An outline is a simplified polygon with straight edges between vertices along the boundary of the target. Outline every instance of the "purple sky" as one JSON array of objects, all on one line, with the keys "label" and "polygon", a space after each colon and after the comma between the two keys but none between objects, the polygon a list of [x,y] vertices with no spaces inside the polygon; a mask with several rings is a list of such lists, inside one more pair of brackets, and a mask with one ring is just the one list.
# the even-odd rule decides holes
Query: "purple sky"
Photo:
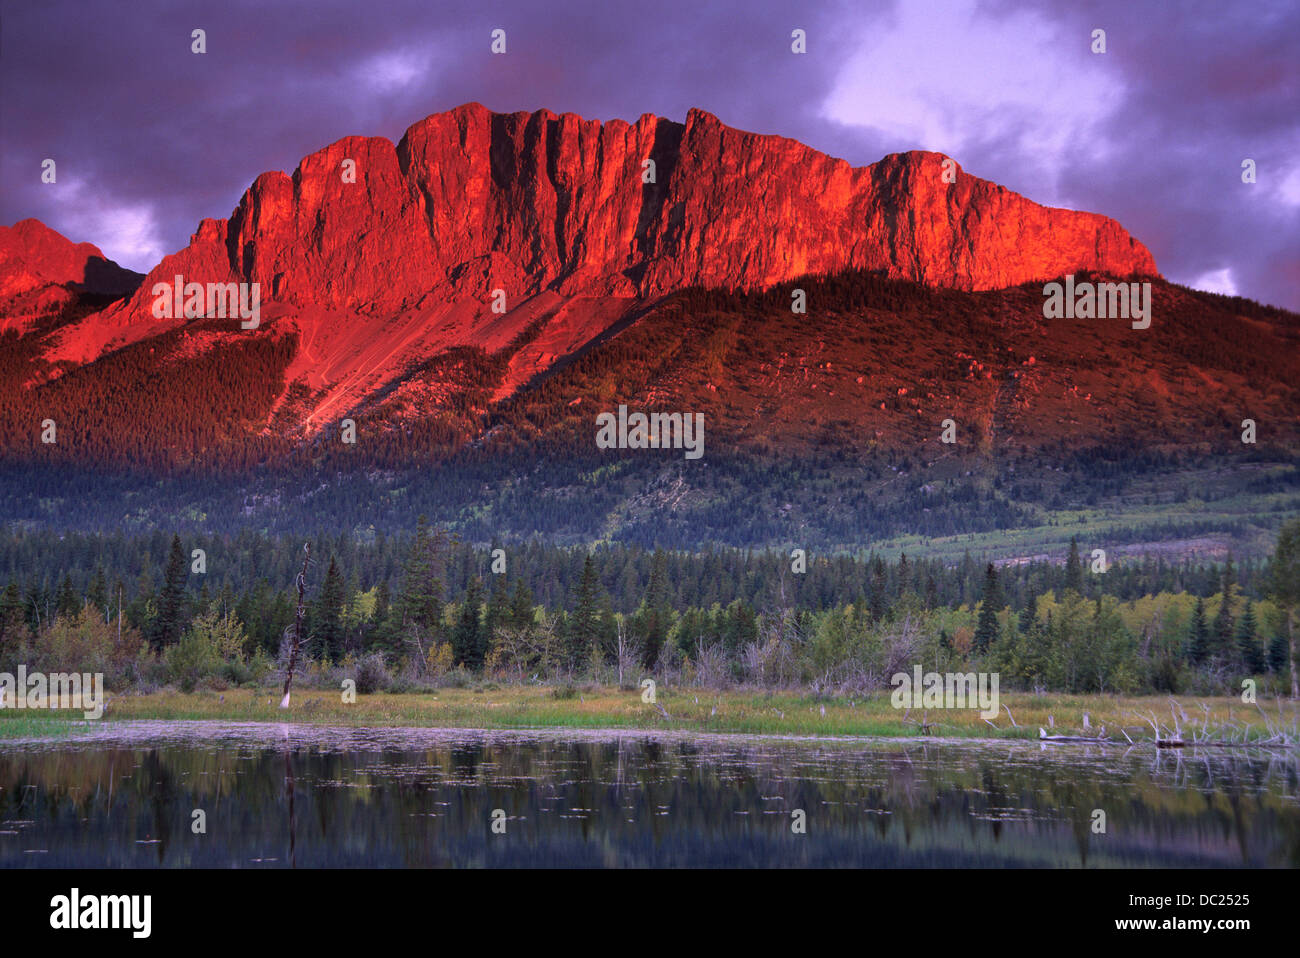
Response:
[{"label": "purple sky", "polygon": [[[840,3],[549,2],[231,2],[215,5],[181,2],[3,0],[0,4],[0,224],[35,216],[75,241],[92,241],[121,264],[143,271],[185,244],[202,216],[226,217],[257,173],[293,169],[302,156],[348,134],[399,136],[423,116],[475,100],[498,112],[537,109],[632,121],[647,111],[680,121],[694,105],[741,129],[789,136],[860,166],[912,147],[948,152],[968,171],[1045,203],[1112,215],[1151,249],[1162,272],[1173,281],[1300,309],[1300,2],[1032,2],[962,0]],[[58,161],[58,184],[40,183],[40,163],[47,156]],[[190,53],[190,30],[207,30],[207,55]],[[507,30],[507,55],[490,55],[490,32]],[[807,31],[808,54],[790,53],[790,33]],[[1090,53],[1090,33],[1106,29],[1107,53]],[[1258,183],[1241,183],[1241,161],[1256,160]]]}]

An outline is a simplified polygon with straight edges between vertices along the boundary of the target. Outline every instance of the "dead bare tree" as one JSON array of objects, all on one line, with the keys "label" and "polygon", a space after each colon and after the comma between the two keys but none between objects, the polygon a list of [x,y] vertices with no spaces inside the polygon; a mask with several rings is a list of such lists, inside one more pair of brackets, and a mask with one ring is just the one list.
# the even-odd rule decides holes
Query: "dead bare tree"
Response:
[{"label": "dead bare tree", "polygon": [[404,644],[414,648],[414,654],[407,656],[414,665],[414,671],[417,676],[423,676],[427,662],[427,656],[421,637],[419,628],[415,623],[411,623],[408,627],[407,635],[404,639]]},{"label": "dead bare tree", "polygon": [[641,661],[641,647],[628,633],[626,622],[621,616],[617,622],[616,663],[618,686],[620,690],[625,690],[631,687],[625,683],[625,672],[631,669]]},{"label": "dead bare tree", "polygon": [[282,699],[280,709],[287,709],[290,702],[290,690],[302,642],[302,628],[305,611],[305,600],[306,576],[311,559],[310,542],[304,545],[304,560],[302,569],[296,580],[298,598],[295,617],[294,632],[287,665]]}]

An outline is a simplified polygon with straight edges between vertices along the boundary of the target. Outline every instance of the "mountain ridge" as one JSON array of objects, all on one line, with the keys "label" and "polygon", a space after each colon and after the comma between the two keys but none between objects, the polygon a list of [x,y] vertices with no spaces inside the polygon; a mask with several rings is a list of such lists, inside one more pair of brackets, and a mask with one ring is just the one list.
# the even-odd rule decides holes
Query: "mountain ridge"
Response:
[{"label": "mountain ridge", "polygon": [[[188,247],[164,259],[136,290],[111,303],[82,289],[74,268],[52,271],[58,307],[7,326],[0,351],[0,518],[22,524],[153,525],[166,521],[288,529],[325,514],[362,533],[408,525],[424,512],[478,540],[500,535],[749,545],[802,542],[852,549],[882,536],[943,537],[1028,529],[1027,545],[1091,517],[1130,543],[1213,535],[1253,549],[1300,492],[1293,442],[1300,433],[1300,315],[1166,283],[1143,246],[1104,216],[1043,208],[930,153],[896,154],[859,169],[786,139],[739,132],[696,110],[681,124],[651,116],[603,124],[549,113],[493,114],[474,104],[420,121],[399,141],[348,137],[307,156],[294,173],[257,176],[228,220],[203,219]],[[705,415],[705,458],[595,447],[594,416],[617,408]],[[256,329],[232,317],[154,318],[154,285],[183,281],[264,283]],[[1134,278],[1150,285],[1149,328],[1122,316],[1048,315],[1042,283],[1070,274],[1082,283]],[[1245,419],[1257,424],[1258,446],[1242,441]],[[642,183],[643,159],[655,161],[655,183]],[[343,180],[346,159],[355,160],[356,184]]]},{"label": "mountain ridge", "polygon": [[98,247],[88,242],[74,242],[35,218],[27,218],[9,226],[0,226],[0,331],[11,328],[22,331],[40,318],[69,306],[79,295],[119,297],[133,293],[143,279],[143,275],[124,268],[106,257]]},{"label": "mountain ridge", "polygon": [[[270,171],[255,178],[228,219],[203,219],[185,248],[162,259],[132,296],[57,332],[45,354],[52,363],[78,365],[186,322],[152,317],[153,287],[178,275],[199,283],[258,282],[268,319],[287,319],[309,347],[289,373],[323,398],[303,423],[309,435],[342,410],[400,378],[403,370],[456,346],[500,347],[521,335],[542,311],[554,310],[557,324],[543,339],[551,348],[520,357],[509,381],[517,386],[591,341],[645,302],[689,286],[759,290],[804,275],[867,269],[929,285],[971,290],[1004,287],[1074,271],[1158,275],[1150,252],[1107,216],[1045,207],[946,163],[942,154],[913,151],[857,168],[787,138],[736,131],[702,110],[691,109],[684,124],[646,114],[635,122],[590,120],[543,110],[499,115],[474,102],[416,122],[396,144],[378,137],[346,137],[304,157],[292,175]],[[491,310],[494,289],[505,292],[505,313]],[[356,183],[343,182],[346,160],[355,162]]]}]

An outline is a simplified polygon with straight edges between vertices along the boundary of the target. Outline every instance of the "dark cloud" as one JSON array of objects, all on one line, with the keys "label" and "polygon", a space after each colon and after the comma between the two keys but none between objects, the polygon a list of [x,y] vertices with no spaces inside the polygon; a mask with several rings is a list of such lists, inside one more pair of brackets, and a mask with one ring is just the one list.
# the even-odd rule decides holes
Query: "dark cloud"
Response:
[{"label": "dark cloud", "polygon": [[[200,217],[228,215],[245,187],[264,169],[292,170],[303,155],[347,134],[398,136],[417,119],[474,99],[499,112],[541,108],[604,119],[654,113],[680,120],[695,105],[742,129],[790,136],[860,166],[896,149],[930,146],[871,123],[871,103],[864,103],[863,123],[830,120],[824,106],[863,43],[889,29],[900,11],[888,4],[739,2],[555,3],[310,2],[300,3],[73,2],[5,3],[0,48],[1,222],[36,216],[75,240],[90,240],[137,270],[185,244]],[[1107,150],[1061,148],[1046,158],[1063,202],[1113,216],[1151,247],[1163,272],[1181,283],[1214,273],[1228,278],[1243,295],[1300,309],[1300,66],[1300,5],[1284,2],[1227,8],[1217,3],[1008,3],[985,3],[981,16],[1043,18],[1067,38],[1103,25],[1108,32],[1107,68],[1120,82],[1099,129]],[[1042,114],[1000,112],[995,100],[986,112],[970,110],[972,126],[1000,118],[997,136],[969,132],[958,160],[973,172],[1034,195],[1041,177],[1018,144],[1044,126]],[[509,54],[491,57],[489,33],[498,26],[507,30]],[[1240,184],[1240,161],[1248,155],[1259,163],[1259,184]],[[59,185],[39,183],[40,160],[58,159]],[[808,31],[808,55],[789,54],[791,29]],[[190,30],[207,31],[208,54],[190,54]],[[877,103],[912,92],[885,86],[863,94]],[[1062,55],[1061,70],[1078,70],[1078,59]],[[933,5],[937,26],[951,4]],[[1028,51],[1007,49],[997,54],[1014,59]]]}]

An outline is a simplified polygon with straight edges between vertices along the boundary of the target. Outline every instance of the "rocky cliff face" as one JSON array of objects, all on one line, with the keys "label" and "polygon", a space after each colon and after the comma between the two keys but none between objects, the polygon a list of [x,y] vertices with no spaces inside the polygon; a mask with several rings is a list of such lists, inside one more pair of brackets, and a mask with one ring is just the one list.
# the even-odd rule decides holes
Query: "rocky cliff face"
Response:
[{"label": "rocky cliff face", "polygon": [[[1124,274],[1157,272],[1151,254],[1114,221],[1095,214],[1047,208],[955,168],[956,182],[945,182],[940,154],[917,152],[893,155],[860,169],[787,139],[743,133],[693,109],[684,125],[647,115],[635,123],[591,121],[544,111],[503,115],[472,104],[415,123],[396,146],[381,138],[347,137],[304,159],[292,176],[269,172],[255,180],[228,221],[204,220],[187,248],[160,263],[128,308],[137,312],[151,302],[150,284],[181,274],[199,281],[238,280],[261,283],[264,299],[328,309],[399,310],[449,297],[485,298],[498,287],[512,299],[551,289],[562,295],[654,296],[687,285],[760,288],[801,275],[867,267],[932,285],[984,290],[1086,269]],[[355,161],[356,182],[344,182],[345,160]],[[647,159],[654,163],[654,183],[644,183]]]},{"label": "rocky cliff face", "polygon": [[0,329],[11,327],[22,328],[28,320],[65,306],[82,293],[122,296],[134,290],[142,278],[140,274],[124,269],[105,257],[97,247],[88,242],[74,243],[35,219],[25,219],[10,227],[0,226]]},{"label": "rocky cliff face", "polygon": [[[647,115],[634,123],[590,121],[543,111],[505,115],[471,104],[416,122],[396,145],[382,138],[348,137],[304,158],[291,177],[275,171],[258,176],[228,220],[203,220],[186,248],[160,262],[131,298],[65,328],[46,349],[46,359],[81,364],[184,323],[152,316],[155,282],[259,283],[264,318],[296,328],[302,345],[288,374],[316,395],[307,431],[452,346],[476,346],[495,352],[528,330],[532,343],[515,354],[502,391],[509,391],[588,343],[646,301],[689,285],[757,290],[800,276],[866,268],[930,285],[980,291],[1087,269],[1123,275],[1157,272],[1151,254],[1112,220],[1094,214],[1045,208],[989,182],[968,175],[937,153],[895,154],[859,169],[788,139],[744,133],[694,109],[683,124]],[[506,312],[492,311],[494,290],[504,291]]]}]

